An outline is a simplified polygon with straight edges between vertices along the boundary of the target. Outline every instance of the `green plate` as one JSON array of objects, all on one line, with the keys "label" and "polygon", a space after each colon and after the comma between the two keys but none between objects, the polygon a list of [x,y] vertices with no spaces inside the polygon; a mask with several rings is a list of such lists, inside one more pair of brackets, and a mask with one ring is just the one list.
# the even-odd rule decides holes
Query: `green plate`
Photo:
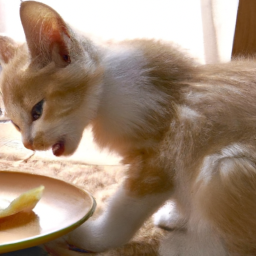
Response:
[{"label": "green plate", "polygon": [[6,201],[11,201],[27,190],[43,185],[45,188],[41,199],[31,213],[20,213],[0,219],[0,254],[17,250],[23,249],[48,242],[61,236],[71,231],[83,223],[93,214],[96,207],[96,203],[93,197],[87,192],[75,186],[60,180],[44,176],[18,172],[6,171],[0,171],[0,205],[6,204]]}]

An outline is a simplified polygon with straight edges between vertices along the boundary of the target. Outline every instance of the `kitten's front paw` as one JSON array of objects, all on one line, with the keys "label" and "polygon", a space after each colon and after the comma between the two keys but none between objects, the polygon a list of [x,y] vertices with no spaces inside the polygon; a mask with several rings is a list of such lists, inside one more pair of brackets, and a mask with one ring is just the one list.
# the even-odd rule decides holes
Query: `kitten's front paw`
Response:
[{"label": "kitten's front paw", "polygon": [[100,232],[100,228],[96,225],[95,221],[90,221],[85,223],[76,229],[65,236],[65,240],[68,245],[70,250],[84,252],[92,253],[93,252],[100,252],[104,251],[109,248],[108,247],[107,243],[106,245],[107,238],[108,237],[104,238],[104,231]]},{"label": "kitten's front paw", "polygon": [[102,252],[114,247],[120,245],[115,243],[117,242],[119,237],[112,229],[112,225],[108,226],[104,225],[108,222],[103,218],[99,217],[98,219],[86,222],[68,234],[64,237],[66,245],[64,246],[69,246],[69,250],[76,250],[82,252]]}]

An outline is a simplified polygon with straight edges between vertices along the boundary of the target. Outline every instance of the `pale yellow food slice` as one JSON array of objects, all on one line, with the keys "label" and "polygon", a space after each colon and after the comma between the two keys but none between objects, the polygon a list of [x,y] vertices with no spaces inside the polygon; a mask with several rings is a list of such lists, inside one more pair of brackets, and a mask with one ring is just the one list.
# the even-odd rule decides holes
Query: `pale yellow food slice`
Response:
[{"label": "pale yellow food slice", "polygon": [[0,209],[0,218],[6,217],[17,213],[23,211],[31,211],[36,205],[40,199],[41,199],[44,188],[44,186],[39,186],[39,187],[32,189],[26,192],[25,192],[18,197],[12,201],[8,207],[4,209]]}]

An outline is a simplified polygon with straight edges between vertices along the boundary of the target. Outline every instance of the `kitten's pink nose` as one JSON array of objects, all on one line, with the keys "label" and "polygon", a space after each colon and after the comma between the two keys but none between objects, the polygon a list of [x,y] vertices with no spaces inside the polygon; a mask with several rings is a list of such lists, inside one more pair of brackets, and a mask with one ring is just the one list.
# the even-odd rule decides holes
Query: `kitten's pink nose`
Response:
[{"label": "kitten's pink nose", "polygon": [[28,140],[23,140],[23,144],[26,148],[34,151],[33,142],[34,141]]}]

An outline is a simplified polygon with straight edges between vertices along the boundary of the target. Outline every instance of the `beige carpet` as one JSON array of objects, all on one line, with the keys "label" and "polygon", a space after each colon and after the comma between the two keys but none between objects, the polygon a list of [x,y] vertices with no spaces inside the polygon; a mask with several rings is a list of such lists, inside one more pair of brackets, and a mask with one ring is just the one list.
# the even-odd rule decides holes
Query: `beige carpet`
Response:
[{"label": "beige carpet", "polygon": [[[32,155],[31,151],[25,149],[21,143],[19,133],[16,132],[10,123],[0,123],[0,170],[18,171],[31,173],[35,173],[60,179],[74,184],[90,192],[95,198],[98,205],[95,215],[96,217],[104,207],[104,203],[107,199],[115,190],[118,185],[122,180],[123,174],[125,168],[119,164],[119,157],[114,155],[109,155],[105,152],[100,152],[92,142],[90,132],[86,132],[77,153],[73,156],[69,158],[56,158],[49,152]],[[108,256],[148,255],[150,256],[157,255],[158,241],[163,231],[153,226],[151,218],[143,226],[132,240],[125,246],[107,252],[93,255]],[[80,253],[72,252],[72,255],[81,255]]]}]

